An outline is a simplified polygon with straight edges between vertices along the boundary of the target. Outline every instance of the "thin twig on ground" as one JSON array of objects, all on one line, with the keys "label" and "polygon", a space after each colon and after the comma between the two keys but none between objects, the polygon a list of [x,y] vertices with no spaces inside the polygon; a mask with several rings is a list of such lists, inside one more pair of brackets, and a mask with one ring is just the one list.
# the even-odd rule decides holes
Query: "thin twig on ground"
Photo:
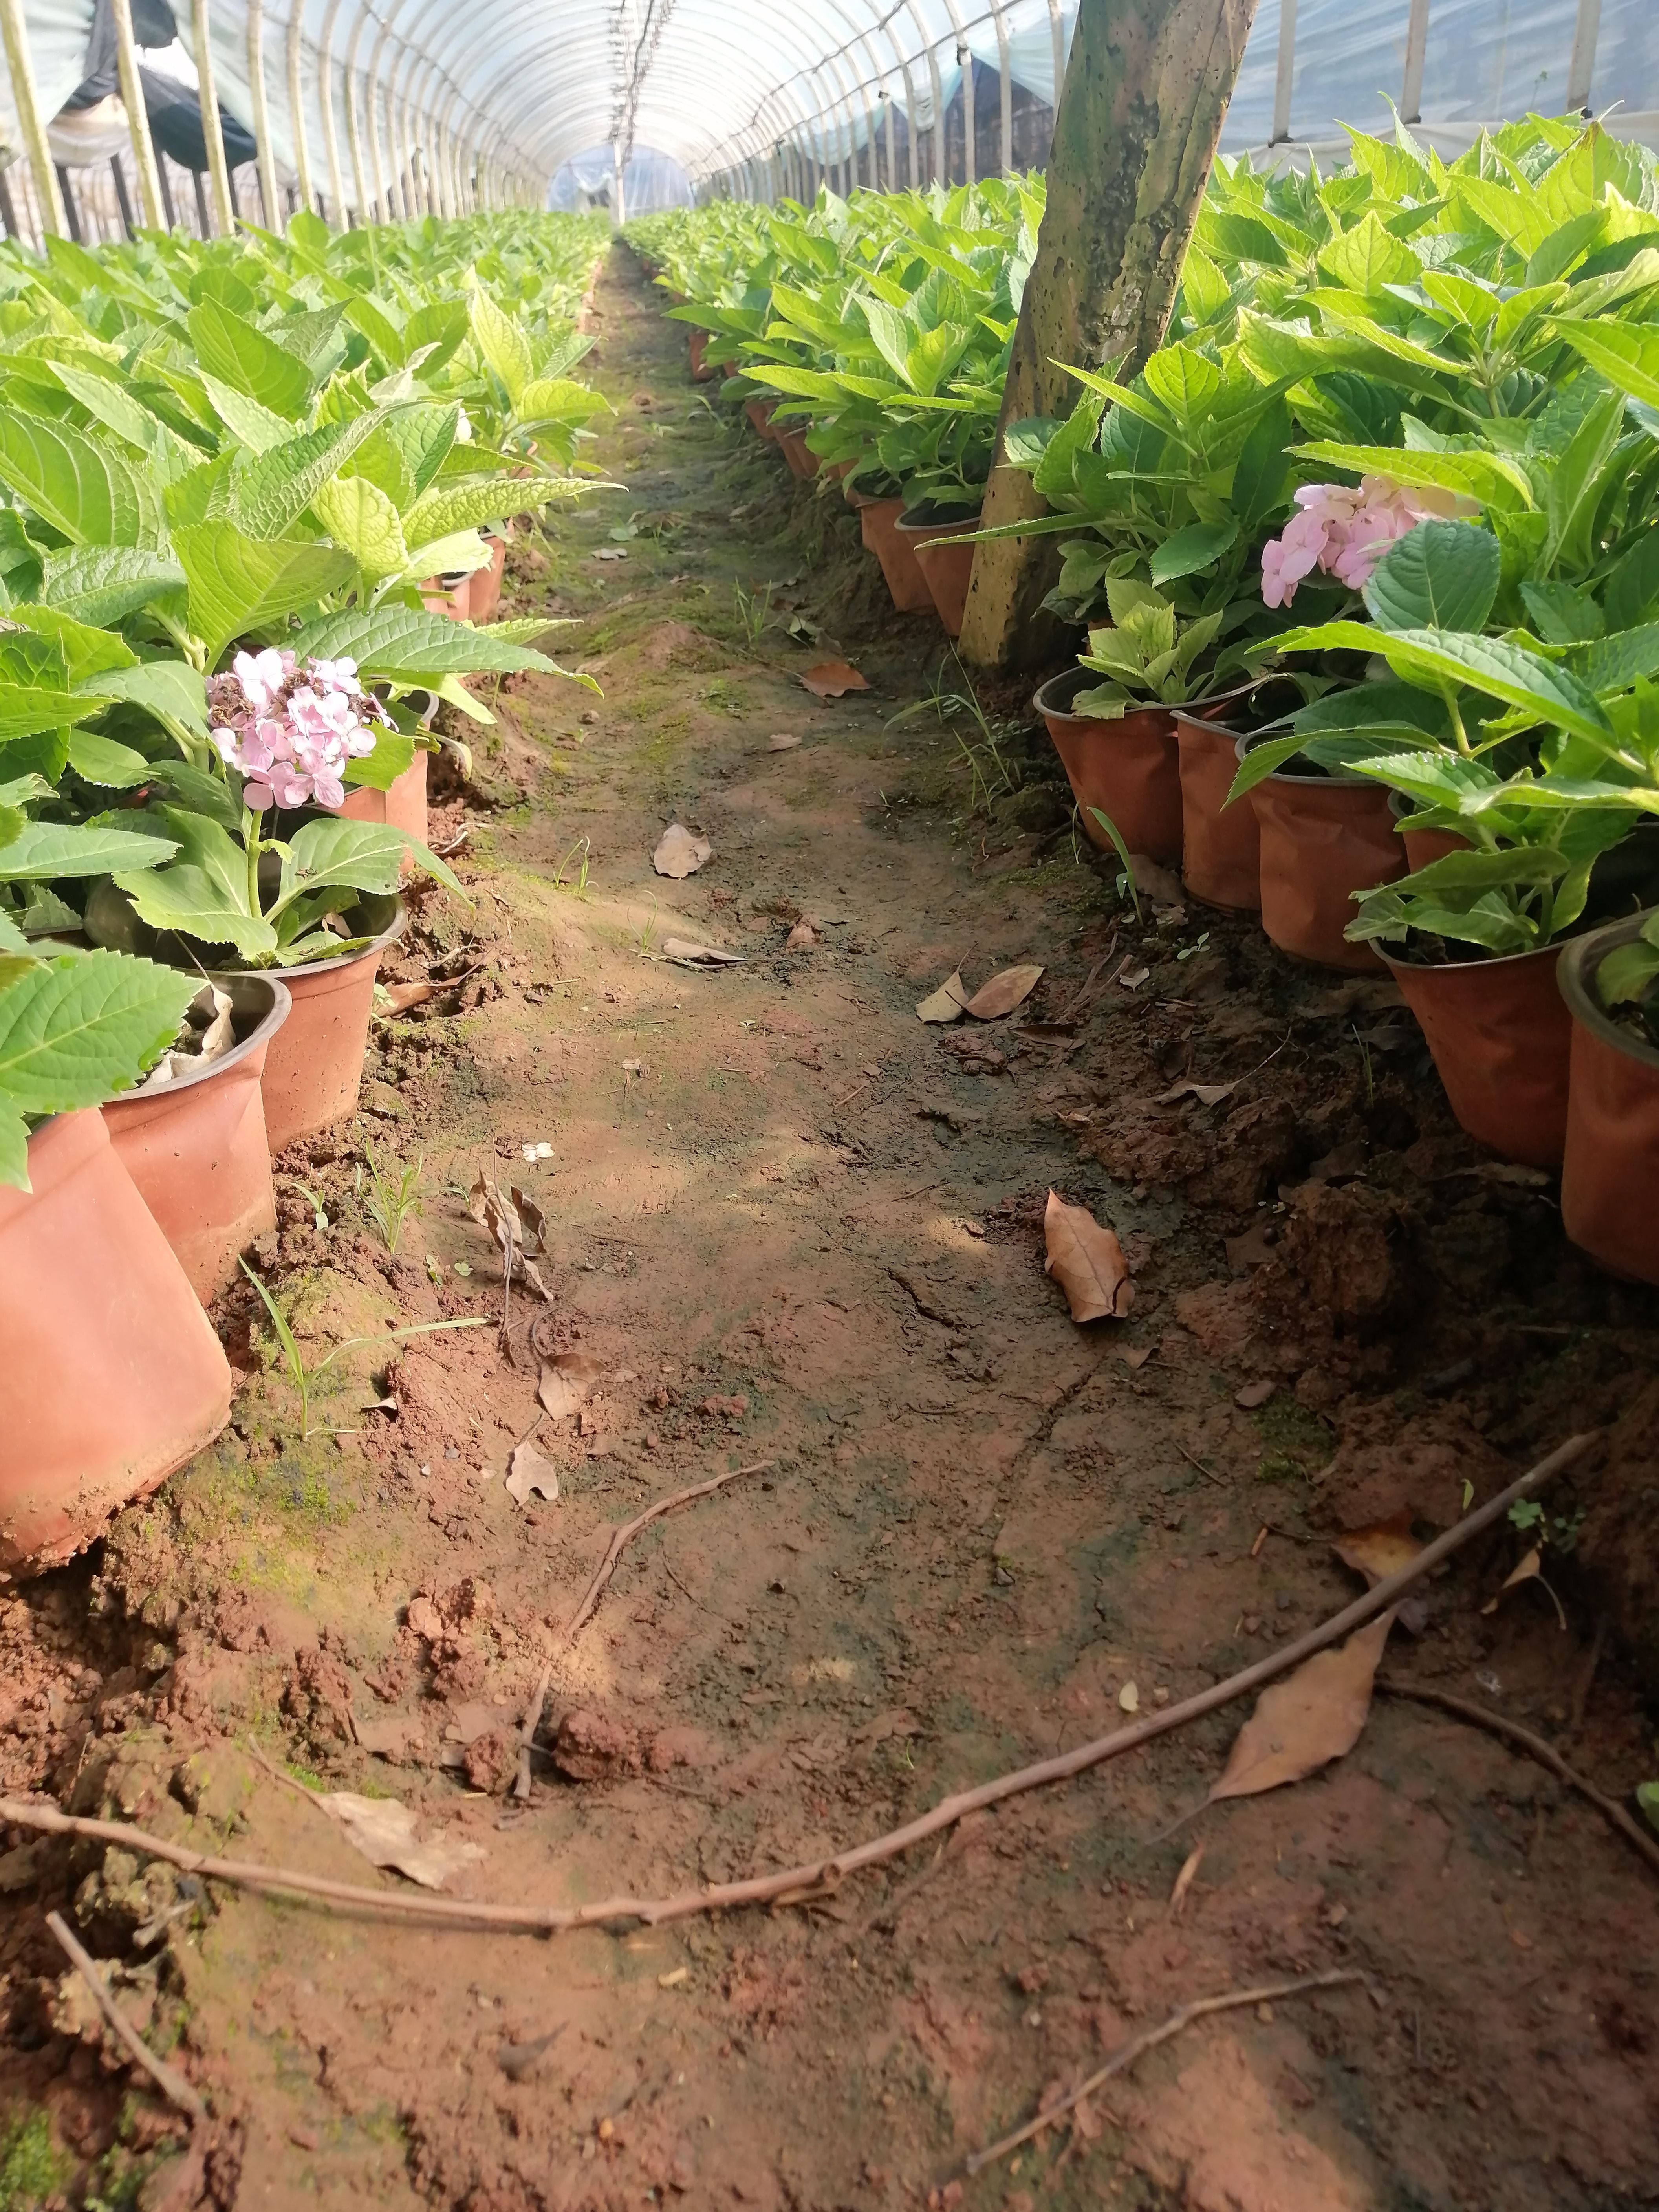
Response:
[{"label": "thin twig on ground", "polygon": [[[651,1925],[792,1896],[820,1895],[847,1875],[889,1861],[975,1812],[1036,1789],[1065,1782],[1255,1692],[1390,1608],[1415,1583],[1584,1454],[1600,1432],[1575,1436],[1322,1626],[1190,1698],[1143,1716],[1127,1728],[948,1797],[905,1825],[829,1858],[749,1880],[708,1886],[665,1899],[613,1898],[573,1907],[501,1905],[349,1886],[253,1863],[208,1857],[125,1824],[65,1814],[56,1806],[0,1797],[0,1821],[38,1832],[79,1836],[135,1850],[206,1878],[424,1919],[550,1933],[623,1922]],[[585,1620],[627,1540],[661,1513],[756,1468],[738,1470],[663,1502],[617,1532],[572,1625],[571,1634]]]},{"label": "thin twig on ground", "polygon": [[1589,1656],[1574,1691],[1567,1731],[1570,1739],[1575,1739],[1582,1729],[1589,1695],[1607,1639],[1610,1616],[1604,1611],[1598,1617]]},{"label": "thin twig on ground", "polygon": [[735,1480],[769,1470],[776,1462],[771,1458],[717,1475],[659,1500],[633,1519],[613,1530],[607,1550],[565,1632],[566,1642],[573,1641],[594,1609],[625,1547],[654,1522],[667,1514],[714,1492]]},{"label": "thin twig on ground", "polygon": [[1314,1976],[1229,1992],[1183,2005],[1159,2024],[1136,2035],[1081,2085],[1018,2129],[967,2159],[964,2171],[972,2177],[1060,2119],[1112,2077],[1125,2071],[1146,2052],[1174,2037],[1198,2020],[1220,2012],[1280,2001],[1325,1989],[1364,1983],[1365,1976],[1354,1970],[1337,1970]]},{"label": "thin twig on ground", "polygon": [[1525,1750],[1586,1799],[1630,1842],[1656,1872],[1659,1872],[1659,1839],[1644,1832],[1627,1810],[1570,1765],[1545,1738],[1522,1725],[1472,1700],[1431,1687],[1407,1685],[1395,1680],[1378,1679],[1375,1687],[1394,1696],[1435,1707],[1487,1729]]},{"label": "thin twig on ground", "polygon": [[208,2120],[208,2110],[198,2093],[176,2069],[154,2054],[116,2004],[96,1966],[58,1911],[46,1915],[48,1928],[94,1996],[104,2020],[132,2060],[149,2075],[162,2094],[195,2124]]}]

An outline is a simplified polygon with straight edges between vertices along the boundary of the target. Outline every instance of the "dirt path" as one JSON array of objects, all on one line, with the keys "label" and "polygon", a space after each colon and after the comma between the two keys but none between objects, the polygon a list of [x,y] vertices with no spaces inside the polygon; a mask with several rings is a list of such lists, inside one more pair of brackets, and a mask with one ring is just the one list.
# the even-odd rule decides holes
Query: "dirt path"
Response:
[{"label": "dirt path", "polygon": [[[1488,1168],[1456,1136],[1388,994],[1290,970],[1243,927],[1170,910],[1138,925],[1099,866],[1081,864],[1042,746],[894,714],[933,678],[938,630],[880,614],[847,514],[712,413],[625,255],[598,289],[599,379],[619,412],[597,456],[628,491],[596,496],[549,550],[515,550],[508,605],[576,616],[562,653],[600,678],[602,701],[539,680],[505,696],[479,774],[507,804],[465,814],[474,912],[428,901],[398,975],[447,988],[383,1028],[359,1123],[295,1161],[268,1268],[311,1342],[500,1310],[500,1268],[465,1200],[480,1170],[519,1184],[546,1214],[548,1306],[518,1291],[505,1354],[493,1328],[423,1336],[331,1376],[307,1443],[286,1382],[254,1374],[222,1446],[119,1524],[100,1557],[18,1594],[1,1618],[0,1777],[234,1853],[372,1881],[344,1835],[244,1753],[252,1741],[311,1783],[404,1802],[428,1834],[479,1850],[451,1888],[495,1900],[658,1894],[810,1858],[1245,1665],[1354,1595],[1328,1534],[1402,1510],[1442,1523],[1574,1425],[1618,1418],[1629,1498],[1653,1431],[1654,1313],[1565,1255],[1544,1192]],[[1633,1854],[1540,1771],[1457,1721],[1379,1698],[1358,1748],[1324,1776],[1163,1832],[1218,1774],[1243,1712],[1225,1712],[1100,1774],[963,1826],[945,1845],[804,1908],[552,1941],[425,1931],[215,1892],[211,1911],[118,1854],[3,1858],[6,2094],[41,2109],[111,2203],[131,2203],[158,2135],[64,2013],[41,1914],[68,1894],[154,2033],[231,2119],[201,2185],[216,2203],[554,2208],[1103,2204],[1253,2212],[1658,2204],[1659,1889]],[[1398,1676],[1498,1700],[1620,1791],[1649,1771],[1640,1711],[1610,1650],[1587,1690],[1591,1605],[1565,1560],[1571,1635],[1534,1584],[1480,1612],[1520,1549],[1507,1540],[1427,1589],[1389,1648]],[[955,2190],[963,2156],[1179,2002],[1255,1980],[1346,1966],[1372,1983],[1195,2027],[1023,2158]],[[1050,1184],[1115,1223],[1138,1278],[1129,1319],[1079,1330],[1042,1268],[1041,1211]],[[633,1549],[574,1646],[560,1635],[615,1523],[681,1485],[764,1457],[772,1467],[657,1527]],[[1048,970],[1019,1024],[931,1030],[913,1006],[959,963],[971,984],[1024,958]],[[364,1220],[363,1136],[383,1159],[423,1158],[426,1202],[391,1259]],[[543,1358],[583,1402],[535,1434],[560,1496],[507,1494],[509,1454],[535,1427]],[[546,1659],[552,1688],[528,1808],[507,1801],[518,1717]],[[684,884],[655,878],[647,856],[672,819],[706,834],[716,857]],[[797,672],[846,651],[873,689],[819,706]],[[673,935],[742,953],[712,975],[663,959]],[[1549,1510],[1588,1540],[1607,1497],[1564,1492]],[[765,628],[747,640],[738,595],[772,583]],[[1179,1919],[1169,1893],[1197,1843],[1205,1854]]]}]

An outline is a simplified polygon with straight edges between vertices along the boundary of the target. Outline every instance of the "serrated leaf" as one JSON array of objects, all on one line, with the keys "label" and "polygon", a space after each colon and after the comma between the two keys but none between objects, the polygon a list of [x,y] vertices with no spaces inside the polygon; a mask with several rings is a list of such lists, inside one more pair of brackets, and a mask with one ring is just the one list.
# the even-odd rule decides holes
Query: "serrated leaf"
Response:
[{"label": "serrated leaf", "polygon": [[352,659],[362,676],[415,682],[453,673],[511,672],[524,670],[558,673],[555,664],[534,650],[434,615],[401,607],[330,614],[307,623],[288,641],[301,658]]},{"label": "serrated leaf", "polygon": [[1556,334],[1578,353],[1593,368],[1625,394],[1652,406],[1659,406],[1659,328],[1603,319],[1592,323],[1577,323],[1563,318],[1555,326]]},{"label": "serrated leaf", "polygon": [[103,688],[96,680],[111,671],[130,668],[137,664],[137,656],[123,639],[103,628],[87,623],[58,607],[39,604],[14,606],[5,616],[7,623],[43,639],[62,656],[62,666],[70,690]]},{"label": "serrated leaf", "polygon": [[[41,1115],[98,1105],[105,1097],[131,1087],[173,1041],[198,984],[197,977],[121,954],[97,950],[34,965],[0,992],[0,1108],[11,1115]],[[27,1177],[17,1174],[15,1146],[8,1145],[0,1169],[6,1179],[27,1189]]]},{"label": "serrated leaf", "polygon": [[349,761],[343,780],[348,787],[369,787],[384,792],[412,765],[416,751],[416,739],[400,732],[382,729],[377,732],[373,752]]},{"label": "serrated leaf", "polygon": [[570,379],[544,377],[532,379],[524,388],[514,405],[515,418],[521,425],[529,426],[549,422],[579,427],[606,410],[606,401],[591,387]]},{"label": "serrated leaf", "polygon": [[68,763],[84,781],[105,788],[131,788],[151,779],[150,763],[142,754],[105,736],[85,730],[71,731],[68,745]]},{"label": "serrated leaf", "polygon": [[0,479],[46,523],[77,544],[128,547],[156,544],[161,533],[159,497],[144,481],[137,465],[89,435],[10,407],[0,408]]},{"label": "serrated leaf", "polygon": [[285,534],[374,429],[375,416],[367,414],[294,436],[254,458],[239,457],[231,483],[233,518],[252,538],[272,540]]},{"label": "serrated leaf", "polygon": [[227,520],[174,526],[173,544],[188,580],[190,627],[206,644],[210,663],[215,662],[232,639],[247,629],[313,606],[328,592],[351,581],[356,569],[350,556],[320,543],[303,540],[261,541],[252,538]]},{"label": "serrated leaf", "polygon": [[482,355],[504,386],[509,400],[515,408],[534,374],[534,362],[528,342],[515,320],[496,307],[480,286],[473,290],[469,306],[471,329]]},{"label": "serrated leaf", "polygon": [[404,517],[405,540],[412,546],[501,520],[503,516],[536,504],[535,495],[543,487],[538,481],[508,482],[499,478],[480,484],[437,488],[425,494]]},{"label": "serrated leaf", "polygon": [[1192,523],[1173,532],[1152,553],[1150,568],[1152,583],[1158,586],[1206,569],[1236,542],[1240,530],[1237,520],[1231,519],[1220,524]]},{"label": "serrated leaf", "polygon": [[58,878],[92,877],[125,869],[139,870],[159,867],[178,850],[174,842],[152,834],[108,828],[30,822],[18,837],[0,851],[0,881],[46,882]]},{"label": "serrated leaf", "polygon": [[1416,255],[1386,229],[1374,209],[1368,209],[1358,222],[1321,248],[1316,258],[1320,268],[1344,288],[1359,295],[1383,295],[1387,285],[1413,285],[1422,273]]},{"label": "serrated leaf", "polygon": [[412,854],[425,871],[449,888],[461,893],[462,888],[449,869],[417,841],[390,824],[358,823],[331,815],[304,824],[289,842],[283,855],[282,888],[271,911],[274,917],[300,896],[327,887],[349,888],[364,893],[396,894],[405,854]]},{"label": "serrated leaf", "polygon": [[102,628],[112,627],[141,609],[175,599],[182,614],[186,580],[176,562],[167,555],[136,547],[89,544],[48,553],[45,560],[41,591],[43,601],[87,623]]},{"label": "serrated leaf", "polygon": [[198,368],[198,374],[210,405],[234,439],[256,455],[290,440],[295,433],[292,422],[261,404],[258,400]]},{"label": "serrated leaf", "polygon": [[1388,629],[1480,630],[1491,611],[1500,582],[1501,553],[1494,537],[1467,522],[1430,520],[1418,525],[1391,546],[1379,562],[1364,591],[1364,602],[1374,620]]},{"label": "serrated leaf", "polygon": [[277,942],[276,928],[263,917],[249,915],[244,905],[228,899],[221,879],[194,862],[181,861],[167,867],[143,873],[122,872],[114,877],[118,888],[128,893],[140,918],[155,929],[176,932],[209,944],[233,945],[240,955],[250,957],[272,951]]},{"label": "serrated leaf", "polygon": [[0,744],[54,729],[64,729],[94,717],[111,703],[111,696],[49,690],[35,686],[8,685],[0,680]]},{"label": "serrated leaf", "polygon": [[100,679],[100,690],[110,697],[144,708],[157,716],[176,722],[196,738],[206,738],[209,729],[204,679],[186,662],[173,659],[160,659],[139,664],[132,669],[116,671]]},{"label": "serrated leaf", "polygon": [[318,488],[312,501],[313,511],[337,547],[348,552],[370,584],[405,572],[410,556],[396,507],[385,491],[364,476],[333,478]]},{"label": "serrated leaf", "polygon": [[205,298],[190,311],[186,321],[200,368],[234,390],[249,395],[266,409],[292,422],[300,417],[309,404],[314,382],[306,363],[217,301]]}]

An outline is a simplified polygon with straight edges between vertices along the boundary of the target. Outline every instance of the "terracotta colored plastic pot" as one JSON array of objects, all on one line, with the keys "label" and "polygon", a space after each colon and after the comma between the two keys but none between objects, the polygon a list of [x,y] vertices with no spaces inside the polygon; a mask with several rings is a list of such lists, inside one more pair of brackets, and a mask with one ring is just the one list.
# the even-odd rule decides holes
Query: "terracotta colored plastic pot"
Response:
[{"label": "terracotta colored plastic pot", "polygon": [[1386,946],[1378,948],[1426,1039],[1457,1121],[1469,1134],[1505,1158],[1544,1169],[1561,1165],[1567,1124],[1571,1021],[1556,981],[1559,945],[1526,954],[1432,965],[1400,960]]},{"label": "terracotta colored plastic pot", "polygon": [[933,594],[908,538],[900,533],[897,526],[904,504],[901,497],[872,501],[860,495],[856,499],[863,544],[878,559],[896,611],[921,611],[933,609]]},{"label": "terracotta colored plastic pot", "polygon": [[1403,842],[1409,872],[1413,872],[1452,854],[1468,849],[1468,840],[1457,832],[1439,829],[1420,829],[1411,826],[1417,817],[1402,793],[1389,792],[1389,810],[1397,825],[1396,833]]},{"label": "terracotta colored plastic pot", "polygon": [[276,1224],[261,1083],[269,1046],[289,1015],[290,993],[273,975],[244,975],[222,979],[220,987],[229,993],[239,1042],[233,1051],[195,1075],[185,1076],[157,1091],[132,1092],[106,1101],[100,1110],[115,1150],[204,1306],[237,1276],[239,1256]]},{"label": "terracotta colored plastic pot", "polygon": [[[1352,894],[1394,880],[1406,872],[1406,857],[1394,830],[1386,788],[1375,783],[1334,776],[1292,775],[1280,770],[1255,786],[1249,796],[1255,810],[1261,836],[1261,893],[1263,928],[1272,942],[1295,958],[1352,972],[1376,970],[1384,964],[1372,945],[1348,941],[1342,933],[1356,911]],[[1250,740],[1239,738],[1235,751],[1242,761]]]},{"label": "terracotta colored plastic pot", "polygon": [[467,574],[453,578],[437,577],[428,580],[419,587],[422,604],[426,611],[455,621],[468,621],[471,617],[471,576]]},{"label": "terracotta colored plastic pot", "polygon": [[1561,1194],[1562,1223],[1570,1239],[1611,1273],[1648,1284],[1659,1284],[1659,1052],[1608,1017],[1595,994],[1595,972],[1605,955],[1637,935],[1645,917],[1638,914],[1570,941],[1563,949],[1556,974],[1571,1021],[1569,1098]]},{"label": "terracotta colored plastic pot", "polygon": [[406,918],[400,900],[365,896],[354,910],[365,931],[380,930],[366,951],[282,971],[293,1002],[289,1018],[271,1042],[262,1081],[269,1148],[275,1156],[301,1138],[317,1133],[355,1110],[367,1047],[374,983],[385,947],[401,933]]},{"label": "terracotta colored plastic pot", "polygon": [[489,566],[474,571],[468,580],[468,618],[476,624],[493,623],[498,614],[501,593],[507,546],[505,536],[492,534],[486,538],[492,556]]},{"label": "terracotta colored plastic pot", "polygon": [[[355,787],[338,811],[344,818],[368,823],[390,823],[424,845],[428,841],[428,817],[427,789],[428,754],[418,749],[410,767],[395,778],[386,792],[368,787]],[[406,859],[403,872],[412,873],[413,862]]]},{"label": "terracotta colored plastic pot", "polygon": [[805,430],[798,425],[776,431],[775,436],[791,473],[799,479],[809,480],[817,476],[820,465],[818,456],[811,452],[807,445]]},{"label": "terracotta colored plastic pot", "polygon": [[692,379],[699,382],[711,380],[716,372],[707,360],[708,333],[695,327],[690,333],[690,364]]},{"label": "terracotta colored plastic pot", "polygon": [[[1247,797],[1230,807],[1225,803],[1237,769],[1237,734],[1224,724],[1208,721],[1205,708],[1197,706],[1175,709],[1182,808],[1182,869],[1184,885],[1200,902],[1225,909],[1254,912],[1261,908],[1261,837],[1256,815]],[[1207,711],[1222,713],[1224,702],[1217,701]]]},{"label": "terracotta colored plastic pot", "polygon": [[29,1193],[0,1187],[0,1563],[13,1575],[57,1566],[99,1537],[114,1510],[149,1492],[214,1439],[228,1419],[233,1380],[223,1351],[184,1272],[118,1155],[100,1112],[93,1109],[58,1116],[39,1127],[28,1142]]},{"label": "terracotta colored plastic pot", "polygon": [[1085,837],[1100,850],[1114,850],[1110,838],[1091,813],[1097,807],[1113,822],[1128,850],[1165,864],[1180,860],[1182,848],[1182,793],[1174,722],[1170,712],[1160,707],[1127,713],[1117,720],[1073,714],[1069,708],[1076,694],[1100,680],[1091,672],[1079,668],[1064,672],[1042,686],[1033,699],[1068,775]]},{"label": "terracotta colored plastic pot", "polygon": [[750,426],[763,440],[773,440],[777,434],[771,427],[771,413],[775,402],[755,398],[744,403],[744,411]]},{"label": "terracotta colored plastic pot", "polygon": [[979,529],[981,517],[978,514],[926,522],[913,510],[900,514],[895,527],[899,537],[909,543],[927,580],[936,611],[949,635],[954,640],[961,635],[976,547],[956,542]]}]

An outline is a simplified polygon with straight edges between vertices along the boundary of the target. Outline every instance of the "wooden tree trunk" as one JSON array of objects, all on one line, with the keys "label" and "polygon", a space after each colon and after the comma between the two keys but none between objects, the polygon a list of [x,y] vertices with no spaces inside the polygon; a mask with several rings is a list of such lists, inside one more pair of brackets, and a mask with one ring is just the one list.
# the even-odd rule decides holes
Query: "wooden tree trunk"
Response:
[{"label": "wooden tree trunk", "polygon": [[[1056,362],[1094,368],[1124,355],[1123,375],[1133,375],[1162,338],[1258,0],[1081,0],[1073,45],[1057,108],[1037,254],[1024,293],[998,434],[1026,416],[1068,415],[1081,389]],[[1062,642],[1059,626],[1040,605],[1059,571],[1055,538],[1048,537],[982,544],[977,550],[961,645],[963,658],[982,667],[1025,667],[1053,656]],[[998,464],[992,475],[984,513],[988,526],[1045,512],[1025,475]]]}]

